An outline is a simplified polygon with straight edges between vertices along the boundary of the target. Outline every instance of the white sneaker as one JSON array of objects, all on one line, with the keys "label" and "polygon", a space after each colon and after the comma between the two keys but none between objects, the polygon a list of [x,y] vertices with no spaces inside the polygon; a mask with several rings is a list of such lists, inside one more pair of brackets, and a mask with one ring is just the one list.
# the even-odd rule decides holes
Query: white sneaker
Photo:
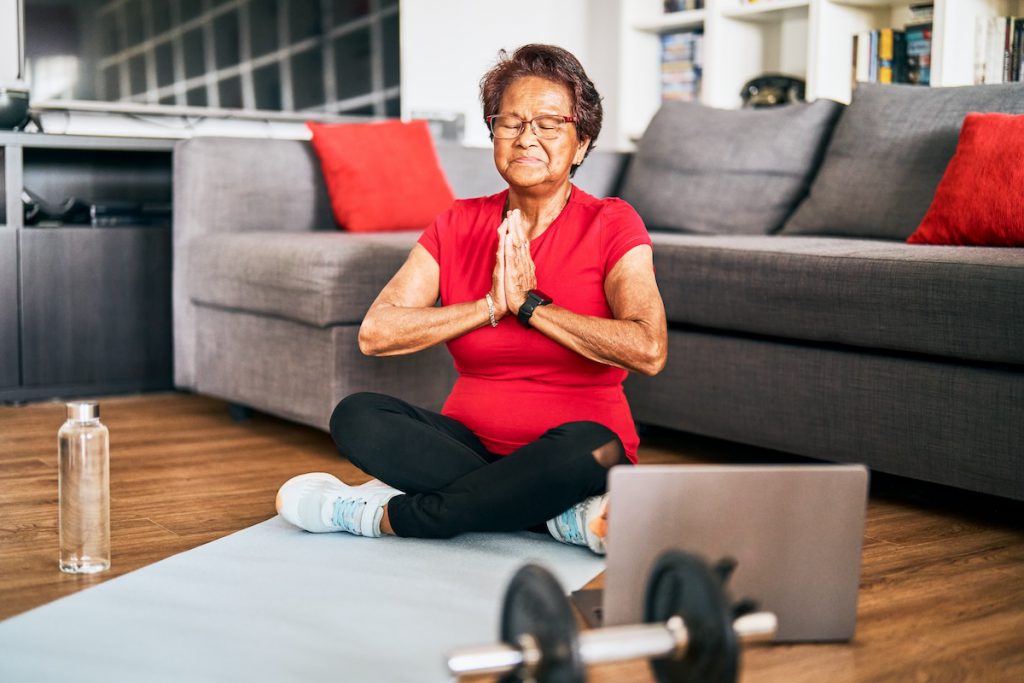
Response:
[{"label": "white sneaker", "polygon": [[578,503],[547,522],[547,527],[552,536],[558,541],[569,544],[585,546],[591,549],[594,553],[604,555],[606,550],[603,536],[599,536],[595,531],[594,527],[599,527],[594,522],[599,519],[607,503],[607,493],[600,496],[593,496]]},{"label": "white sneaker", "polygon": [[394,488],[387,485],[387,484],[378,479],[374,478],[356,486],[359,488]]},{"label": "white sneaker", "polygon": [[289,480],[279,489],[276,499],[276,510],[288,522],[307,531],[317,533],[343,531],[357,535],[375,537],[380,537],[380,522],[386,502],[401,492],[387,486],[355,487],[346,485],[333,475],[321,471],[297,476]]}]

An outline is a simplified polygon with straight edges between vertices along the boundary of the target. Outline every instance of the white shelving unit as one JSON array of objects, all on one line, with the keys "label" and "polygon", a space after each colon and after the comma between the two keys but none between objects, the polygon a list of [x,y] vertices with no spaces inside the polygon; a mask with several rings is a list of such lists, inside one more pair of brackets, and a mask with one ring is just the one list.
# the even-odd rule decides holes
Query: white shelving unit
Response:
[{"label": "white shelving unit", "polygon": [[[743,84],[762,73],[777,72],[806,79],[808,99],[828,98],[849,103],[851,96],[852,37],[858,32],[888,27],[901,27],[914,20],[909,6],[926,0],[761,0],[750,4],[737,0],[706,0],[706,9],[664,15],[661,0],[619,0],[619,30],[618,118],[621,133],[619,143],[622,148],[641,134],[660,104],[660,33],[692,28],[704,28],[704,53],[702,103],[715,107],[736,108],[741,104],[740,91]],[[978,18],[1024,15],[1024,0],[934,0],[931,83],[935,86],[957,86],[973,84],[976,22]]]}]

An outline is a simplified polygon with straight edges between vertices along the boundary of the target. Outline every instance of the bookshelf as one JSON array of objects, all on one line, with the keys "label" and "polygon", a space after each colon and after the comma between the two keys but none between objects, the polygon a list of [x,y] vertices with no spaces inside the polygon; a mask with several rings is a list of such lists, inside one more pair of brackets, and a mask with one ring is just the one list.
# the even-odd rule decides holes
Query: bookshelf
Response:
[{"label": "bookshelf", "polygon": [[738,19],[746,19],[756,21],[772,21],[774,17],[783,12],[808,8],[811,0],[761,0],[760,2],[747,4],[731,3],[722,9],[721,13],[728,17]]},{"label": "bookshelf", "polygon": [[705,20],[706,13],[704,9],[696,10],[679,11],[661,14],[660,16],[648,17],[639,20],[633,27],[637,30],[659,34],[667,31],[702,27]]},{"label": "bookshelf", "polygon": [[[739,108],[741,87],[749,80],[766,72],[778,72],[806,79],[808,99],[828,98],[849,103],[852,94],[851,71],[853,36],[859,32],[906,25],[915,21],[910,7],[926,0],[759,0],[751,4],[736,0],[705,0],[705,9],[664,14],[661,0],[619,0],[619,65],[618,96],[624,103],[618,112],[623,148],[640,135],[661,103],[659,76],[661,33],[700,28],[704,31],[702,102],[712,107]],[[960,86],[974,83],[976,19],[1000,16],[1024,16],[1024,0],[934,0],[931,81],[933,86]]]}]

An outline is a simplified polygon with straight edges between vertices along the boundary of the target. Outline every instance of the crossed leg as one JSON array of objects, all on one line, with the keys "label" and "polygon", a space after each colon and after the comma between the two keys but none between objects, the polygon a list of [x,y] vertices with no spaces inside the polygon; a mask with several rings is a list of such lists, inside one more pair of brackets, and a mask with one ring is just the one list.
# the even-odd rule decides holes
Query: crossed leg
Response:
[{"label": "crossed leg", "polygon": [[366,472],[404,493],[389,500],[381,526],[382,532],[422,538],[445,538],[469,531],[514,531],[541,527],[545,522],[586,498],[606,492],[608,470],[614,465],[630,463],[616,434],[597,422],[570,422],[546,431],[539,439],[505,456],[492,455],[465,426],[454,420],[385,395],[362,392],[345,398],[337,407],[331,419],[331,432],[339,451]]}]

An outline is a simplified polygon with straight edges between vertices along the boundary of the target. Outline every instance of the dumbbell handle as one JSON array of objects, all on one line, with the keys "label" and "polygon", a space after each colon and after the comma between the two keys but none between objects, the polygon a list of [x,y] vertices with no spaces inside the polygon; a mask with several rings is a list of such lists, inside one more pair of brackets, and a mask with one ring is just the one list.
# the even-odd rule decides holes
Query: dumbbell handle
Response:
[{"label": "dumbbell handle", "polygon": [[[587,665],[644,658],[663,658],[683,655],[689,642],[689,634],[681,618],[675,616],[663,624],[643,624],[608,627],[583,631],[579,636],[579,649],[582,662]],[[517,647],[505,644],[494,644],[462,649],[450,653],[447,659],[448,669],[452,676],[508,673],[524,666],[536,666],[540,659],[540,652],[533,637],[525,636]],[[772,640],[777,630],[777,617],[771,612],[757,612],[740,617],[733,622],[733,627],[739,641],[743,643]]]}]

